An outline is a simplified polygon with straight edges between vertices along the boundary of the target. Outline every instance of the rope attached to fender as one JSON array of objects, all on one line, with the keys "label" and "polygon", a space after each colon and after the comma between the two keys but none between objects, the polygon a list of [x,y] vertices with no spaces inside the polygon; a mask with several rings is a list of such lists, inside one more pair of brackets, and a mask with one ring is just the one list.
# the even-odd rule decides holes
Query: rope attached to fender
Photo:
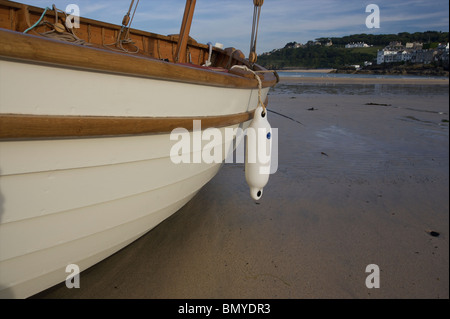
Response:
[{"label": "rope attached to fender", "polygon": [[230,70],[235,69],[239,69],[250,72],[252,73],[258,82],[258,106],[262,106],[263,110],[263,113],[262,113],[265,117],[266,111],[266,106],[262,100],[262,82],[260,77],[257,73],[246,66],[244,65],[233,65]]}]

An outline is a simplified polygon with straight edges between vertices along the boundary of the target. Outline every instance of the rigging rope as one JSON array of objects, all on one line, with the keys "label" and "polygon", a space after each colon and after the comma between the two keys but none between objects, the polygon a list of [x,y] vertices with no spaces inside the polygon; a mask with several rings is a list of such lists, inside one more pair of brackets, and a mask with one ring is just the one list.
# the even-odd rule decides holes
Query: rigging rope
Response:
[{"label": "rigging rope", "polygon": [[[131,20],[130,17],[131,11],[133,7],[134,1],[132,0],[128,11],[124,17],[122,22],[122,26],[117,38],[115,42],[110,44],[104,44],[104,46],[112,50],[117,51],[122,51],[128,53],[132,53],[134,54],[139,52],[139,48],[135,44],[135,43],[129,36],[130,28],[136,12],[137,7],[139,3],[139,0],[137,2],[132,15]],[[126,44],[136,47],[133,51],[127,49],[122,45],[128,45]],[[112,46],[117,47],[119,48],[113,48]]]},{"label": "rigging rope", "polygon": [[48,10],[52,10],[48,7],[46,7],[38,21],[33,25],[27,29],[23,32],[24,34],[27,33],[32,30],[40,24],[45,15]]},{"label": "rigging rope", "polygon": [[[58,11],[64,14],[67,20],[67,13],[57,8],[53,4],[52,8],[46,7],[37,22],[23,32],[24,34],[40,26],[46,25],[53,29],[53,30],[41,33],[41,32],[34,31],[42,36],[46,37],[65,41],[81,45],[90,45],[85,40],[81,39],[75,35],[73,29],[70,29],[63,25],[58,22]],[[55,23],[53,23],[43,20],[48,10],[55,10]],[[63,30],[68,30],[68,32]]]},{"label": "rigging rope", "polygon": [[254,0],[254,10],[253,17],[252,30],[250,47],[249,60],[251,64],[252,64],[256,63],[257,59],[256,48],[258,32],[260,15],[261,11],[261,8],[264,2],[264,0]]}]

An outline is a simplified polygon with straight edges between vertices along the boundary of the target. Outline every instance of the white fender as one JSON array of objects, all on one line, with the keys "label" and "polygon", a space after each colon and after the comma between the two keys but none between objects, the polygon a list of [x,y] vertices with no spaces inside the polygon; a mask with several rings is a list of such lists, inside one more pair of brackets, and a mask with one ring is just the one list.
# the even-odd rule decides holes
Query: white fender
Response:
[{"label": "white fender", "polygon": [[272,144],[272,130],[267,118],[267,111],[263,109],[260,105],[255,111],[254,117],[249,127],[247,128],[246,141],[245,172],[246,181],[250,188],[251,197],[255,200],[259,200],[262,195],[264,186],[266,185],[269,179],[270,171]]}]

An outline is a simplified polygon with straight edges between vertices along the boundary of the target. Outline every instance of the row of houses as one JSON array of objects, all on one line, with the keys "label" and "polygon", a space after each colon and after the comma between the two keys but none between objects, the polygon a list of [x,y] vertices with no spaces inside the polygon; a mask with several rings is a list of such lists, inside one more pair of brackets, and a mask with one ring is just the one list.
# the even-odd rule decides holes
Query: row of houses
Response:
[{"label": "row of houses", "polygon": [[408,43],[404,46],[399,42],[392,42],[383,49],[377,52],[377,64],[388,63],[403,62],[418,63],[429,64],[436,61],[441,61],[448,64],[449,56],[449,44],[440,44],[436,49],[423,49],[423,43]]},{"label": "row of houses", "polygon": [[313,41],[311,40],[304,44],[299,43],[295,42],[288,43],[285,47],[286,48],[301,48],[311,46],[321,46],[323,45],[329,47],[329,46],[333,46],[332,40],[329,39],[327,42],[323,43],[319,41]]},{"label": "row of houses", "polygon": [[363,42],[354,42],[350,43],[349,42],[346,46],[345,44],[345,48],[349,49],[350,48],[366,48],[372,46],[370,45],[369,45]]},{"label": "row of houses", "polygon": [[[304,44],[295,42],[291,42],[287,43],[283,49],[291,49],[304,48],[310,46],[321,46],[323,45],[328,47],[333,45],[332,41],[330,40],[324,44],[323,44],[319,41],[311,41],[311,40]],[[274,49],[271,51],[262,53],[263,56],[268,55],[270,55],[278,51],[283,50],[280,48],[278,49]]]}]

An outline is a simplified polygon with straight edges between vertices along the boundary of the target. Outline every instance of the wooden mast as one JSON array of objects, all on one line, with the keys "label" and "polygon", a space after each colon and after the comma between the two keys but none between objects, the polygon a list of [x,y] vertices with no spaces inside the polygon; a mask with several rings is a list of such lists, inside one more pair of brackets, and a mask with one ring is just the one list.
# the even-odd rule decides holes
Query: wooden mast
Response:
[{"label": "wooden mast", "polygon": [[196,1],[197,0],[187,0],[182,23],[175,55],[174,58],[175,62],[182,63],[187,63],[186,51],[187,53],[187,44],[189,37],[190,29],[193,17]]}]

